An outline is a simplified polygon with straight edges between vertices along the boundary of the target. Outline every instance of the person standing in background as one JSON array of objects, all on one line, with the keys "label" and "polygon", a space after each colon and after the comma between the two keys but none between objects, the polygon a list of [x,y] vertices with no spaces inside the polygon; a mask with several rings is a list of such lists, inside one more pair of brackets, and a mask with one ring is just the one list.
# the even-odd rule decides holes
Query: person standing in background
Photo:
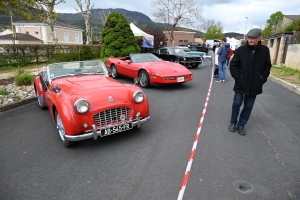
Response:
[{"label": "person standing in background", "polygon": [[219,77],[217,81],[215,81],[219,83],[223,83],[225,82],[226,74],[226,63],[227,57],[229,53],[230,49],[230,44],[225,42],[228,40],[225,38],[223,38],[221,44],[222,44],[218,50],[217,53],[219,55],[218,59]]},{"label": "person standing in background", "polygon": [[218,78],[218,73],[219,75],[218,70],[219,72],[218,65],[218,56],[217,52],[221,44],[220,43],[216,45],[215,51],[215,55],[214,59],[215,63],[214,78]]},{"label": "person standing in background", "polygon": [[229,53],[227,57],[226,64],[226,68],[230,67],[229,66],[231,57],[233,54],[232,48],[230,46],[230,50]]},{"label": "person standing in background", "polygon": [[[235,50],[235,53],[230,63],[230,72],[235,81],[234,87],[233,89],[235,93],[233,99],[231,116],[229,128],[228,128],[230,132],[235,132],[237,129],[239,134],[243,136],[246,135],[244,128],[250,117],[257,94],[258,95],[262,93],[262,88],[264,83],[266,82],[271,70],[271,62],[269,49],[267,46],[261,45],[261,29],[255,28],[249,31],[247,35],[248,38],[245,45],[241,46]],[[244,105],[242,110],[240,114],[240,108],[243,103]]]}]

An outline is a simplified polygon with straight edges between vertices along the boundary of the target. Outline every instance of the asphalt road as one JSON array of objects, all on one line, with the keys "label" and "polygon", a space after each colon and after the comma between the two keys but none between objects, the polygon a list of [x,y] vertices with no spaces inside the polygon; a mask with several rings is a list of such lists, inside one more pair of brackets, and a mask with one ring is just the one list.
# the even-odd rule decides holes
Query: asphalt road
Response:
[{"label": "asphalt road", "polygon": [[[35,101],[0,113],[0,200],[42,200],[46,199],[75,200],[89,199],[94,200],[170,200],[177,199],[206,99],[211,79],[212,69],[208,64],[196,69],[191,69],[194,80],[181,85],[165,86],[155,86],[144,90],[149,98],[151,113],[151,120],[140,128],[96,140],[87,140],[79,142],[72,148],[67,149],[61,145],[53,123],[48,112],[40,109]],[[245,128],[248,135],[243,136],[227,131],[230,116],[233,93],[233,80],[228,72],[225,83],[213,83],[197,147],[183,199],[196,200],[229,200],[236,199],[251,200],[255,199],[268,200],[300,199],[300,103],[298,95],[269,80],[264,87],[264,93],[258,96],[250,119]],[[133,80],[122,78],[120,82],[133,84]]]}]

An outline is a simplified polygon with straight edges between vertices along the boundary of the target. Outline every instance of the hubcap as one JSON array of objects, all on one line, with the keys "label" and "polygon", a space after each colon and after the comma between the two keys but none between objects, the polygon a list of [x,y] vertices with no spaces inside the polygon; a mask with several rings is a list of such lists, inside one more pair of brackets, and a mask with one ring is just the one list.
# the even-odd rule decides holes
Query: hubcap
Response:
[{"label": "hubcap", "polygon": [[59,114],[57,114],[57,120],[56,118],[57,122],[57,127],[59,135],[62,141],[63,140],[64,141],[65,140],[64,135],[65,137],[65,131],[64,126],[61,119]]},{"label": "hubcap", "polygon": [[145,86],[147,81],[147,77],[145,73],[141,73],[140,78],[139,76],[140,82],[140,84],[143,86]]},{"label": "hubcap", "polygon": [[113,77],[117,76],[116,75],[116,69],[113,65],[112,70],[111,72]]}]

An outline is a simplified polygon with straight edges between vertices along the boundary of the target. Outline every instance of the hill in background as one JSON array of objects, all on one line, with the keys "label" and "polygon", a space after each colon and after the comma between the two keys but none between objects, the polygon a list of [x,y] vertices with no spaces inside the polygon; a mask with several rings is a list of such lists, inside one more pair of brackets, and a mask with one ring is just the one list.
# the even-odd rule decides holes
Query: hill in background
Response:
[{"label": "hill in background", "polygon": [[[100,13],[117,12],[122,13],[129,23],[135,23],[135,25],[141,29],[143,29],[147,26],[164,30],[166,25],[162,23],[156,23],[151,20],[148,16],[142,13],[134,11],[130,11],[120,8],[115,9],[111,8],[109,9],[93,9],[92,11],[90,23],[92,28],[93,34],[96,38],[99,38],[101,30],[102,30],[103,26]],[[76,26],[85,29],[85,22],[83,16],[79,13],[58,13],[58,21],[62,21],[68,24]],[[10,21],[10,17],[4,15],[0,13],[0,27],[11,27]],[[227,37],[234,37],[237,39],[243,38],[243,34],[235,33],[225,33],[224,36]],[[182,28],[182,30],[186,30],[196,32],[196,37],[204,37],[204,33],[199,31],[190,29]],[[14,16],[12,21],[24,21],[21,17]]]}]

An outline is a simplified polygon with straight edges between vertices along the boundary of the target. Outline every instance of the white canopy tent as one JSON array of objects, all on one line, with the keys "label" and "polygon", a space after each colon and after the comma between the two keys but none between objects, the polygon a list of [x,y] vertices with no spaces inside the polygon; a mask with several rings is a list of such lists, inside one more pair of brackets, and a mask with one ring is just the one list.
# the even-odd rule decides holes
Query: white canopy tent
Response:
[{"label": "white canopy tent", "polygon": [[153,48],[154,40],[154,36],[144,32],[144,31],[141,30],[132,23],[130,23],[130,27],[135,37],[141,36],[142,38],[143,36],[143,45],[144,47]]},{"label": "white canopy tent", "polygon": [[231,38],[227,37],[226,40],[227,38],[227,43],[229,43],[233,51],[234,49],[235,51],[235,48],[240,46],[241,45],[241,41],[234,38]]}]

